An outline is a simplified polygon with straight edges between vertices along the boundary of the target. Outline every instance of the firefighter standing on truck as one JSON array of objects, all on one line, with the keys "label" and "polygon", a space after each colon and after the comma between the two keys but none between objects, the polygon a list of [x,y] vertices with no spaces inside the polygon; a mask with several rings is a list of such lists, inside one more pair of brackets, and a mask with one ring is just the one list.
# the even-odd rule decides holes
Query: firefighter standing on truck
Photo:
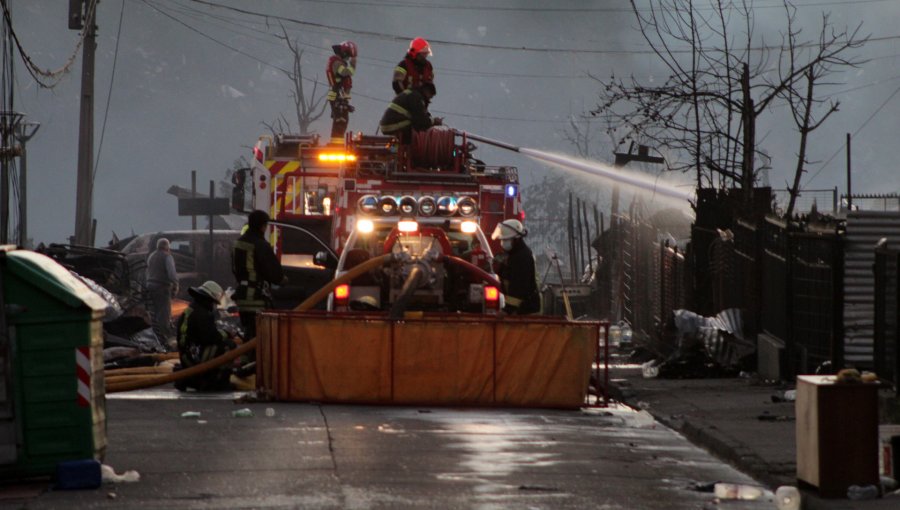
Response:
[{"label": "firefighter standing on truck", "polygon": [[405,145],[411,143],[413,130],[421,131],[437,125],[442,125],[442,119],[432,117],[428,109],[431,100],[436,94],[434,83],[423,83],[416,89],[405,90],[399,93],[385,111],[380,123],[380,128],[383,134],[397,137],[400,143]]},{"label": "firefighter standing on truck", "polygon": [[355,71],[357,54],[357,45],[351,41],[344,41],[332,47],[335,54],[329,58],[326,71],[330,89],[327,95],[327,100],[331,107],[332,128],[331,137],[331,143],[342,143],[349,122],[349,114],[355,110],[349,103],[352,84],[352,77]]},{"label": "firefighter standing on truck", "polygon": [[426,40],[420,37],[412,40],[407,53],[402,61],[395,67],[392,85],[395,94],[399,94],[405,90],[416,89],[423,83],[434,83],[434,73],[432,65],[427,59],[432,53],[430,46]]},{"label": "firefighter standing on truck", "polygon": [[271,284],[280,284],[284,278],[281,266],[271,247],[265,239],[265,233],[269,219],[268,214],[260,210],[255,210],[248,215],[248,229],[235,243],[232,254],[232,270],[237,282],[237,288],[232,297],[239,309],[240,319],[247,339],[256,338],[256,315],[258,311],[272,306],[269,288]]},{"label": "firefighter standing on truck", "polygon": [[504,253],[495,258],[496,270],[502,286],[502,291],[505,297],[505,306],[503,311],[508,314],[522,315],[535,314],[541,312],[541,297],[538,289],[537,276],[534,257],[531,250],[524,242],[527,231],[519,220],[509,219],[498,224],[491,236],[494,240],[500,240],[501,247]]}]

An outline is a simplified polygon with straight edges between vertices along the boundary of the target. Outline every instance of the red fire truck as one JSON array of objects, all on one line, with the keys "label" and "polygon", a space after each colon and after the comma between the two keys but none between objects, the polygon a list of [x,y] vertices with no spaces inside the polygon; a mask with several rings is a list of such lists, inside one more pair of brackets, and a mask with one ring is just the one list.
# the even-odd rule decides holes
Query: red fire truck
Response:
[{"label": "red fire truck", "polygon": [[[321,144],[317,135],[282,135],[261,137],[254,148],[253,166],[235,173],[233,206],[241,211],[266,210],[272,219],[270,240],[291,282],[281,293],[302,296],[317,289],[347,267],[346,246],[351,237],[360,243],[359,226],[368,229],[375,226],[374,240],[364,243],[369,256],[384,251],[411,248],[398,241],[411,237],[432,237],[444,257],[464,257],[476,266],[490,269],[485,263],[497,248],[487,237],[499,222],[509,218],[524,219],[516,168],[508,166],[488,166],[473,156],[474,146],[466,134],[442,127],[415,133],[411,145],[399,145],[393,137],[348,135],[343,145]],[[454,305],[455,300],[441,298],[412,301],[412,305],[460,311],[473,309],[473,302]],[[377,294],[376,305],[386,309],[397,295],[384,289]],[[412,231],[400,229],[403,221],[407,230],[411,221],[423,228]],[[474,295],[472,288],[458,294]],[[425,255],[421,252],[411,254],[417,259]],[[332,297],[329,307],[339,306]],[[431,290],[432,295],[444,292]]]}]

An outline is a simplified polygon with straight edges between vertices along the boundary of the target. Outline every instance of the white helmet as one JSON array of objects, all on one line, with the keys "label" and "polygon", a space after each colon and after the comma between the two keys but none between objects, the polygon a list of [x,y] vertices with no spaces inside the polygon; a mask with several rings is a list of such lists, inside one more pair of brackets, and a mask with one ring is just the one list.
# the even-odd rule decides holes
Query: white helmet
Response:
[{"label": "white helmet", "polygon": [[527,231],[519,220],[513,219],[508,219],[498,224],[490,237],[494,240],[504,240],[524,237],[527,235]]},{"label": "white helmet", "polygon": [[189,288],[189,293],[195,296],[199,294],[210,298],[219,304],[224,296],[224,292],[220,285],[215,282],[210,280],[203,283],[201,286]]}]

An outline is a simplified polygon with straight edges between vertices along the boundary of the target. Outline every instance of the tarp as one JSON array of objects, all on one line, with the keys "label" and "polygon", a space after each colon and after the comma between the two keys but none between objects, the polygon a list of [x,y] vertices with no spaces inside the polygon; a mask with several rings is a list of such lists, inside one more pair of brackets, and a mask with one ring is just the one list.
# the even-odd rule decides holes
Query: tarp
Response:
[{"label": "tarp", "polygon": [[267,312],[259,315],[258,387],[278,400],[390,404],[506,406],[575,408],[583,404],[599,335],[599,323],[520,318],[500,319],[443,315],[403,321],[391,321],[379,316],[350,314],[337,316],[320,313]]}]

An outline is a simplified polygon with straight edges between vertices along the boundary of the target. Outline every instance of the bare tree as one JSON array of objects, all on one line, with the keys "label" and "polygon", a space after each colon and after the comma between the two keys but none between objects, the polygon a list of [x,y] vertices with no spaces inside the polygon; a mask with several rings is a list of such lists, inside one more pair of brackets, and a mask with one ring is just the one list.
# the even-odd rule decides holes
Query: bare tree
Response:
[{"label": "bare tree", "polygon": [[[311,124],[322,116],[327,105],[324,94],[317,96],[318,76],[312,80],[313,85],[308,100],[305,93],[302,60],[303,52],[296,39],[291,39],[283,25],[282,28],[283,36],[278,37],[286,43],[293,56],[293,63],[291,71],[284,71],[292,83],[291,97],[294,103],[297,121],[300,134],[307,134]],[[282,120],[288,128],[290,124],[283,116],[275,122],[266,125],[270,130],[274,127],[279,127]]]},{"label": "bare tree", "polygon": [[785,0],[784,7],[788,14],[780,46],[755,43],[752,1],[711,0],[699,8],[693,0],[658,0],[638,8],[633,0],[631,4],[642,35],[670,74],[661,85],[644,85],[634,78],[601,80],[601,102],[592,113],[610,115],[618,120],[611,133],[620,144],[629,140],[643,139],[668,152],[675,160],[668,162],[671,169],[696,172],[697,188],[740,186],[747,201],[751,199],[757,171],[755,161],[758,156],[769,158],[756,144],[757,118],[784,100],[796,113],[802,111],[803,101],[789,100],[806,97],[800,90],[805,79],[812,77],[813,82],[840,68],[857,66],[864,61],[844,56],[849,50],[861,47],[867,39],[858,37],[859,27],[851,31],[834,31],[827,16],[823,17],[822,36],[817,44],[799,42],[800,31],[796,29],[796,10]]},{"label": "bare tree", "polygon": [[[806,157],[809,134],[819,128],[829,116],[838,111],[839,101],[828,101],[824,112],[817,119],[813,119],[813,109],[826,102],[814,96],[814,86],[832,72],[832,66],[853,66],[854,64],[836,56],[828,60],[816,63],[805,67],[806,91],[805,96],[798,94],[799,90],[792,88],[783,91],[786,100],[791,106],[792,117],[800,135],[800,144],[797,159],[797,163],[793,183],[789,188],[790,196],[786,216],[789,220],[793,214],[796,201],[800,191],[800,182],[802,175],[805,171],[804,167],[807,162]],[[823,16],[822,30],[819,37],[819,47],[823,49],[834,42],[835,34],[827,30],[829,26],[827,14]],[[789,54],[794,55],[793,48],[790,48]],[[793,44],[793,37],[788,41]],[[795,65],[792,59],[791,68]]]}]

